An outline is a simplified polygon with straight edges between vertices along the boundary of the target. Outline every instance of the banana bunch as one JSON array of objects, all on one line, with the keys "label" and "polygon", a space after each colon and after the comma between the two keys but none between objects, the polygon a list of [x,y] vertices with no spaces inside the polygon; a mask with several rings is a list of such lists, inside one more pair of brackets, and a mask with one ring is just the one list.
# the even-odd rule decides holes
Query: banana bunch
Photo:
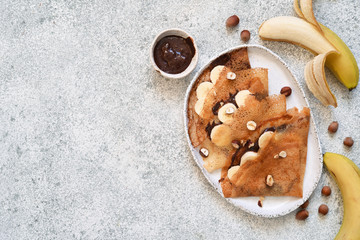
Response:
[{"label": "banana bunch", "polygon": [[324,162],[328,170],[335,180],[337,184],[340,189],[343,199],[344,209],[344,215],[342,225],[338,233],[335,238],[335,240],[352,239],[360,239],[360,170],[354,162],[342,155],[328,152],[324,154]]},{"label": "banana bunch", "polygon": [[294,0],[294,7],[295,11],[300,18],[289,16],[282,16],[269,19],[262,24],[259,29],[259,36],[265,40],[289,42],[300,46],[308,50],[317,55],[314,59],[307,64],[305,68],[305,79],[310,91],[326,106],[331,105],[337,108],[337,102],[328,85],[325,77],[324,68],[325,64],[342,84],[350,90],[357,86],[359,78],[359,69],[355,58],[350,50],[344,42],[333,32],[328,28],[317,22],[313,12],[312,4],[312,0]]}]

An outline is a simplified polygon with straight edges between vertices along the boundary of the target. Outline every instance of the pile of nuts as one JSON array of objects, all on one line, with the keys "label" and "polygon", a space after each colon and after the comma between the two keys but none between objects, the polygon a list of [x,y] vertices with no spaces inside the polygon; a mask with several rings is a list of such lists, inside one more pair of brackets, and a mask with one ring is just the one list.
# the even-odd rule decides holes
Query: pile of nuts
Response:
[{"label": "pile of nuts", "polygon": [[[339,125],[337,121],[333,121],[328,127],[328,131],[333,134],[337,132]],[[347,137],[343,140],[343,144],[348,147],[352,147],[354,143],[354,141],[351,137]]]},{"label": "pile of nuts", "polygon": [[[306,209],[309,204],[309,200],[308,200],[299,207],[303,209],[298,212],[297,211],[296,218],[298,220],[304,220],[308,218],[309,217],[309,213]],[[329,209],[327,205],[326,204],[322,204],[319,206],[318,213],[324,215],[325,215],[328,213]],[[324,186],[321,191],[322,195],[325,196],[330,196],[331,194],[331,188],[328,186]]]},{"label": "pile of nuts", "polygon": [[[329,210],[327,205],[323,204],[321,204],[318,210],[319,213],[323,215],[326,215],[327,214]],[[324,186],[321,191],[322,195],[326,196],[330,196],[331,194],[331,188],[328,186]]]},{"label": "pile of nuts", "polygon": [[[300,210],[296,215],[296,219],[300,220],[304,220],[309,217],[309,213],[305,208],[308,206],[309,202],[307,200],[303,205],[299,206],[304,210]],[[333,121],[328,127],[328,132],[332,134],[336,133],[339,127],[339,123],[337,121]],[[322,215],[326,215],[328,213],[329,209],[327,205],[325,204],[321,204],[318,209],[318,213]],[[351,137],[347,137],[343,140],[343,144],[347,147],[352,147],[354,143],[354,141]],[[322,196],[330,196],[331,194],[331,188],[328,186],[324,186],[321,191]],[[283,94],[286,96],[285,92],[286,92],[285,86],[282,90],[281,88],[281,94]]]},{"label": "pile of nuts", "polygon": [[[238,16],[236,15],[231,15],[226,21],[226,27],[231,28],[235,27],[239,24],[240,20]],[[242,30],[241,34],[240,35],[242,41],[244,42],[248,42],[250,38],[250,32],[247,30]]]}]

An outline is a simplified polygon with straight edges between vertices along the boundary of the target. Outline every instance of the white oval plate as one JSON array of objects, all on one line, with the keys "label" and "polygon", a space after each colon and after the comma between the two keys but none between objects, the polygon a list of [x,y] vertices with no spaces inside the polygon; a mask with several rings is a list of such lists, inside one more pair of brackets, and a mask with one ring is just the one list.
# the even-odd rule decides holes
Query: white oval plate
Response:
[{"label": "white oval plate", "polygon": [[[210,173],[205,170],[203,166],[203,161],[199,153],[199,149],[192,146],[188,133],[188,128],[187,107],[190,92],[196,80],[204,70],[208,67],[211,62],[221,55],[239,48],[247,47],[251,66],[252,68],[261,67],[268,69],[269,95],[275,94],[279,94],[282,87],[289,86],[293,89],[291,96],[287,97],[287,109],[294,107],[301,109],[309,106],[304,94],[298,82],[287,66],[280,57],[265,47],[257,45],[243,45],[228,50],[220,54],[213,59],[197,73],[191,82],[187,90],[185,98],[184,121],[187,138],[193,157],[205,176],[214,188],[223,196],[221,186],[218,181],[220,178],[220,169]],[[316,128],[311,114],[310,126],[309,130],[308,141],[307,161],[303,189],[303,198],[287,197],[265,197],[262,209],[258,205],[259,197],[250,197],[226,198],[226,200],[235,206],[249,213],[259,216],[271,218],[278,217],[289,213],[296,209],[308,199],[316,187],[321,176],[323,163],[321,150]]]}]

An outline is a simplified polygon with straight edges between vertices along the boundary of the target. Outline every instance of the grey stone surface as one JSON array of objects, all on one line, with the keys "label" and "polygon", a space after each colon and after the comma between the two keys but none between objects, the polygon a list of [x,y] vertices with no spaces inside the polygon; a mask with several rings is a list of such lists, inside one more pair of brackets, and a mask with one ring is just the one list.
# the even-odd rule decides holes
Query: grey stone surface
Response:
[{"label": "grey stone surface", "polygon": [[[257,29],[264,20],[278,15],[295,15],[291,0],[278,1],[216,0],[183,1],[173,0],[151,1],[27,1],[0,1],[0,239],[333,239],[341,224],[343,210],[341,196],[335,183],[325,169],[318,186],[311,198],[309,207],[310,217],[306,222],[295,221],[295,212],[276,219],[266,219],[249,215],[227,203],[209,184],[194,162],[188,149],[184,131],[182,111],[185,91],[195,72],[183,80],[167,80],[158,75],[149,64],[149,47],[156,34],[165,28],[180,27],[195,36],[200,51],[198,69],[217,53],[241,43],[239,36],[241,29],[250,29],[252,36],[249,43],[264,45],[280,55],[288,64],[300,82],[309,100],[319,132],[323,151],[331,151],[344,154],[360,165],[360,126],[360,95],[358,89],[349,92],[327,71],[328,81],[338,100],[339,108],[324,108],[311,94],[305,84],[303,74],[304,64],[314,56],[310,53],[296,46],[284,43],[262,42],[257,35]],[[360,62],[359,27],[359,5],[357,1],[343,0],[332,1],[320,0],[314,3],[316,15],[320,21],[338,33],[350,47]],[[229,32],[224,26],[226,17],[237,13],[240,18],[240,26]],[[327,126],[333,119],[340,122],[339,131],[331,137],[327,132]],[[327,183],[333,188],[333,194],[327,198],[320,196],[320,188]],[[330,211],[326,217],[318,216],[317,209],[322,202],[328,204]],[[351,150],[342,146],[342,139],[351,135],[356,141]]]}]

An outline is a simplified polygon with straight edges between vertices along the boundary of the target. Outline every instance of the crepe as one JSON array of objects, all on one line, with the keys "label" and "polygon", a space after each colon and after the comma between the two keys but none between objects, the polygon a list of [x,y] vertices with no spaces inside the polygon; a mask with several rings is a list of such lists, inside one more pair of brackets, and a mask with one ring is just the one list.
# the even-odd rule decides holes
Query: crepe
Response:
[{"label": "crepe", "polygon": [[[233,119],[229,124],[225,123],[220,123],[211,125],[205,129],[207,133],[207,137],[205,141],[199,145],[201,148],[205,148],[214,154],[208,155],[210,156],[204,159],[204,167],[210,172],[211,172],[217,169],[230,166],[229,155],[232,155],[234,151],[233,142],[234,141],[245,144],[247,142],[250,147],[251,143],[255,143],[260,136],[262,130],[269,119],[283,116],[286,112],[286,98],[282,95],[273,95],[260,100],[253,97],[246,98],[245,106],[240,107],[235,111]],[[216,127],[229,128],[229,134],[225,134],[224,131],[220,131],[219,134],[213,135],[213,126]],[[257,128],[254,132],[247,128],[247,122],[256,119],[257,124]],[[220,142],[223,143],[220,147],[216,145]]]},{"label": "crepe", "polygon": [[[214,86],[207,95],[204,103],[203,110],[199,116],[203,119],[214,119],[213,108],[218,102],[226,102],[230,100],[236,93],[242,90],[248,90],[252,93],[257,95],[259,99],[268,95],[268,81],[267,77],[268,73],[268,70],[263,68],[257,68],[238,71],[234,71],[230,68],[226,68],[221,74],[219,78],[216,82]],[[230,71],[235,73],[237,78],[233,81],[229,81],[226,76]]]},{"label": "crepe", "polygon": [[[310,113],[308,108],[305,108],[300,112],[295,108],[289,110],[284,116],[267,121],[263,128],[267,129],[274,128],[274,135],[266,146],[257,151],[258,156],[253,160],[245,162],[230,179],[227,174],[229,167],[223,168],[222,175],[223,180],[221,184],[223,191],[225,197],[262,196],[287,196],[302,197],[303,179],[306,164],[307,144],[307,138],[308,134]],[[266,184],[267,175],[271,175],[274,181],[272,187]],[[240,164],[240,161],[234,161],[229,166],[236,166]],[[283,150],[286,154],[286,157],[278,156]],[[245,152],[237,155],[237,160],[239,160]]]},{"label": "crepe", "polygon": [[[233,51],[229,53],[222,55],[213,61],[202,73],[198,78],[194,84],[192,89],[189,94],[188,109],[187,115],[189,120],[188,125],[188,133],[193,146],[197,147],[206,139],[207,135],[205,129],[207,125],[211,122],[211,116],[209,116],[205,119],[200,118],[195,112],[194,108],[197,100],[196,90],[201,83],[206,82],[210,82],[210,73],[213,68],[219,65],[223,65],[230,69],[234,69],[234,71],[240,71],[245,70],[251,68],[248,56],[247,48],[242,48]],[[266,73],[258,74],[262,82],[266,82],[266,86],[260,91],[267,91],[267,70]],[[242,86],[235,86],[233,91],[239,90],[239,87],[246,88],[249,81]],[[229,98],[229,92],[227,92],[225,98]],[[251,71],[253,72],[255,78],[255,71]],[[218,99],[219,101],[222,99]]]},{"label": "crepe", "polygon": [[[286,110],[286,99],[284,95],[274,95],[268,96],[268,69],[258,68],[251,69],[246,48],[241,48],[230,53],[222,55],[210,64],[197,79],[190,93],[188,104],[188,131],[193,146],[198,148],[204,162],[203,167],[210,172],[222,168],[220,180],[224,197],[264,196],[292,196],[301,197],[306,162],[308,127],[309,129],[309,108],[304,108],[300,112],[295,108]],[[270,175],[274,185],[269,186],[266,180]],[[288,155],[283,157],[283,153]]]}]

